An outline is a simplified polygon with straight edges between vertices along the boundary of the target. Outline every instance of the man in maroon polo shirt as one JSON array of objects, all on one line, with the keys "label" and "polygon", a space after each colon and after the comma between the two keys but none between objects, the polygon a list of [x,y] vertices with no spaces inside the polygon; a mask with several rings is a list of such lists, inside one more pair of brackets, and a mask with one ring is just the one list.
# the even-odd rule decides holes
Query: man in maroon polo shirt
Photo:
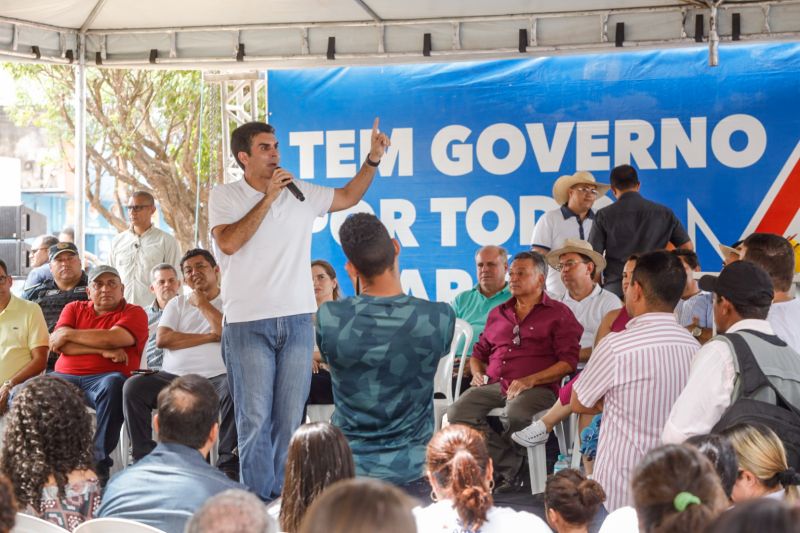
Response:
[{"label": "man in maroon polo shirt", "polygon": [[[547,269],[544,257],[536,252],[522,252],[515,256],[509,270],[509,285],[512,298],[495,308],[489,313],[484,331],[475,345],[470,363],[473,377],[472,386],[448,410],[448,421],[476,427],[484,432],[495,469],[498,491],[512,490],[523,459],[523,451],[509,438],[512,433],[528,425],[534,413],[550,408],[555,400],[561,378],[576,370],[580,348],[580,340],[583,329],[569,308],[564,304],[549,298],[543,290]],[[486,416],[493,408],[505,408],[506,416],[503,420],[504,431],[501,435],[491,429],[486,422]]]},{"label": "man in maroon polo shirt", "polygon": [[107,479],[112,461],[109,456],[117,446],[123,421],[122,400],[122,390],[125,380],[133,370],[139,368],[141,355],[148,336],[148,322],[146,313],[141,307],[127,303],[123,296],[123,285],[116,269],[103,264],[90,272],[88,286],[89,300],[72,302],[65,306],[50,338],[50,349],[60,354],[52,375],[73,383],[84,391],[87,404],[96,410],[95,457],[97,475],[103,484]]}]

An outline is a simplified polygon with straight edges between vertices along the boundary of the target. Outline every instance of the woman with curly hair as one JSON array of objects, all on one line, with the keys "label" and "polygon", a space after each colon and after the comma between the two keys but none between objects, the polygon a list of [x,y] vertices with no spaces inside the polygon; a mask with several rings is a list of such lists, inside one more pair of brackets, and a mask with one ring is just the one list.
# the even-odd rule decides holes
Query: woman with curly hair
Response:
[{"label": "woman with curly hair", "polygon": [[7,419],[7,424],[0,462],[0,471],[12,481],[20,511],[49,521],[71,531],[83,522],[94,517],[99,507],[101,490],[96,474],[92,471],[93,457],[93,440],[92,419],[84,404],[83,395],[77,387],[56,377],[41,376],[30,380],[15,398]]},{"label": "woman with curly hair", "polygon": [[539,533],[550,532],[550,528],[538,517],[530,513],[494,506],[492,495],[492,463],[482,434],[466,425],[453,424],[444,428],[434,435],[427,447],[426,460],[427,476],[433,490],[431,496],[435,503],[425,508],[415,508],[418,533],[448,532],[497,533],[512,531],[524,531],[528,533]]}]

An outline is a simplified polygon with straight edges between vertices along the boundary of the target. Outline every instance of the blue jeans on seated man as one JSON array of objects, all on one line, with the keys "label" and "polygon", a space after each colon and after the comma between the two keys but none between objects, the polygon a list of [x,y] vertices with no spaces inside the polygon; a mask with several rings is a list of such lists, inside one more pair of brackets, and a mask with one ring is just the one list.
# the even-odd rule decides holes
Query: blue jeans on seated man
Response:
[{"label": "blue jeans on seated man", "polygon": [[107,479],[109,470],[113,463],[110,455],[118,444],[121,428],[124,420],[122,405],[122,391],[126,378],[123,374],[116,372],[87,375],[75,375],[52,372],[49,376],[58,377],[75,385],[83,391],[87,405],[96,411],[96,428],[94,440],[94,453],[98,477]]},{"label": "blue jeans on seated man", "polygon": [[241,475],[239,480],[264,501],[270,501],[279,497],[281,493],[289,441],[302,421],[302,413],[310,388],[314,330],[310,313],[238,323],[225,323],[222,336],[222,354],[226,365],[229,385],[233,398],[238,440]]}]

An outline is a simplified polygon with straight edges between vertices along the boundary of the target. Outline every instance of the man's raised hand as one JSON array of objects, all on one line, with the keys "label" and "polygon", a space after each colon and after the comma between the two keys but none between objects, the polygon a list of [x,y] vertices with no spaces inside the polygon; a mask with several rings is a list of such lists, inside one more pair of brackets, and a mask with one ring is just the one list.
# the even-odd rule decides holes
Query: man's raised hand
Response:
[{"label": "man's raised hand", "polygon": [[376,117],[373,124],[371,136],[371,144],[369,158],[372,162],[379,162],[385,153],[387,147],[391,144],[388,136],[379,131],[379,117]]}]

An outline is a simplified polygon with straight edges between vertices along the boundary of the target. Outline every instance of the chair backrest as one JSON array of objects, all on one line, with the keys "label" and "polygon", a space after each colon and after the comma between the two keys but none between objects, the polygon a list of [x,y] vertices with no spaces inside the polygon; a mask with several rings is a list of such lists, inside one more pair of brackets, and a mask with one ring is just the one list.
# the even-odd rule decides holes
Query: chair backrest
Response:
[{"label": "chair backrest", "polygon": [[[440,393],[445,395],[448,404],[454,403],[460,393],[460,385],[463,368],[464,358],[469,352],[472,343],[473,331],[471,325],[463,319],[456,319],[455,328],[452,342],[449,350],[446,356],[441,359],[434,379],[434,393]],[[461,358],[455,395],[454,397],[452,379],[455,359],[457,355]],[[460,344],[462,348],[460,355],[456,353]],[[461,339],[463,339],[463,343],[459,344]]]},{"label": "chair backrest", "polygon": [[80,524],[74,531],[74,533],[106,533],[110,532],[117,533],[166,533],[161,530],[135,521],[117,518],[97,518]]},{"label": "chair backrest", "polygon": [[65,533],[67,530],[45,520],[29,515],[21,513],[17,513],[15,517],[15,526],[11,531],[11,533]]}]

